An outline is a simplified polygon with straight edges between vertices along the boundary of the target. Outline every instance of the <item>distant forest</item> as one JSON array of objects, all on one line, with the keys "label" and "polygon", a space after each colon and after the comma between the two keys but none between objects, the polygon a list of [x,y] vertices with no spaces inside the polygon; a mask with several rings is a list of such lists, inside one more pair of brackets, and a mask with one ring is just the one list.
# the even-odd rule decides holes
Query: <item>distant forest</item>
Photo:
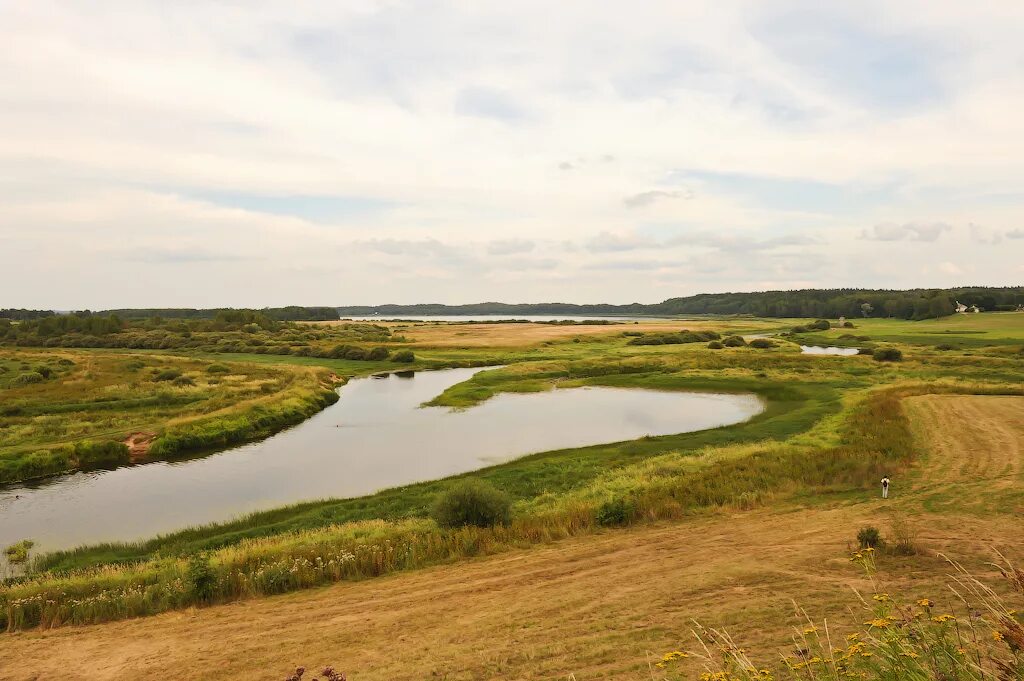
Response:
[{"label": "distant forest", "polygon": [[[232,308],[193,309],[189,308],[156,308],[142,309],[116,309],[97,311],[76,311],[68,314],[78,317],[108,317],[112,315],[125,320],[134,320],[158,318],[163,319],[184,319],[211,320],[236,311]],[[322,321],[339,319],[339,313],[335,307],[315,307],[289,306],[276,308],[265,308],[258,310],[236,310],[240,312],[258,312],[269,319],[277,321]],[[54,316],[56,312],[49,310],[0,309],[0,319],[21,320],[31,320]]]},{"label": "distant forest", "polygon": [[[657,304],[634,303],[623,305],[602,304],[584,305],[560,303],[514,304],[491,302],[462,305],[429,304],[325,307],[291,306],[256,310],[169,308],[78,311],[69,314],[78,317],[116,318],[122,320],[162,319],[213,320],[235,312],[257,312],[270,320],[282,322],[336,320],[345,316],[440,315],[589,315],[602,316],[625,315],[661,316],[670,315],[745,315],[763,317],[835,318],[888,317],[916,320],[947,316],[954,313],[956,301],[986,311],[1011,311],[1024,304],[1024,286],[1012,287],[972,287],[945,289],[882,290],[878,289],[810,289],[791,291],[703,294],[669,299]],[[0,309],[0,318],[15,321],[37,320],[58,315],[50,310]]]},{"label": "distant forest", "polygon": [[1010,311],[1024,304],[1024,287],[972,287],[948,289],[878,290],[866,289],[810,289],[793,291],[705,294],[669,299],[657,304],[595,305],[580,305],[563,303],[511,304],[493,302],[463,305],[422,304],[410,305],[348,306],[337,308],[341,316],[390,315],[478,315],[490,314],[511,315],[690,315],[694,314],[745,315],[764,317],[805,317],[821,318],[890,317],[916,320],[946,316],[954,313],[956,301],[986,311]]}]

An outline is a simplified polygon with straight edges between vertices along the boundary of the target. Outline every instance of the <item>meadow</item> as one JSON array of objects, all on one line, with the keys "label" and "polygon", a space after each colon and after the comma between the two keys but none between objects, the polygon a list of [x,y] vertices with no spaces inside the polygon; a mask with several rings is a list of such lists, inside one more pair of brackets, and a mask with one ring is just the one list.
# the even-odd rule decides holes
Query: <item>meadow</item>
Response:
[{"label": "meadow", "polygon": [[[31,575],[11,581],[0,592],[2,625],[9,629],[93,623],[181,608],[275,594],[337,581],[353,581],[600,532],[607,528],[683,520],[726,509],[748,510],[796,503],[817,506],[848,502],[874,486],[881,470],[892,476],[907,474],[921,453],[903,404],[918,395],[1021,395],[1024,366],[1017,339],[1024,315],[990,315],[990,342],[952,350],[896,340],[908,327],[878,322],[873,333],[904,353],[900,362],[877,362],[869,356],[825,357],[800,354],[799,337],[778,336],[761,349],[744,345],[714,349],[704,342],[646,345],[630,344],[640,334],[678,331],[682,324],[646,331],[613,324],[598,334],[567,334],[560,340],[529,338],[521,345],[455,347],[447,342],[417,345],[415,366],[451,366],[498,358],[508,366],[480,373],[435,398],[434,403],[465,409],[500,392],[526,392],[591,385],[758,393],[767,403],[766,411],[745,424],[698,432],[537,454],[462,476],[484,480],[512,497],[512,522],[494,527],[440,528],[429,516],[430,505],[454,480],[443,480],[407,486],[356,499],[330,500],[265,511],[231,522],[190,529],[138,543],[94,546],[36,557]],[[257,363],[251,355],[217,354],[222,361],[243,362],[252,368],[341,369],[337,361],[295,356]],[[702,326],[725,338],[739,330],[787,333],[793,320],[728,320]],[[474,325],[446,325],[450,340]],[[415,326],[404,325],[405,343],[416,344]],[[1012,504],[1018,488],[1008,487],[1001,498]],[[960,338],[971,338],[979,328],[964,326]],[[515,334],[515,325],[502,325],[501,334]],[[207,362],[210,355],[201,353],[188,361]],[[857,319],[858,334],[871,325]],[[840,336],[847,328],[818,334]],[[207,575],[198,590],[196,574]],[[929,503],[941,507],[941,493]]]}]

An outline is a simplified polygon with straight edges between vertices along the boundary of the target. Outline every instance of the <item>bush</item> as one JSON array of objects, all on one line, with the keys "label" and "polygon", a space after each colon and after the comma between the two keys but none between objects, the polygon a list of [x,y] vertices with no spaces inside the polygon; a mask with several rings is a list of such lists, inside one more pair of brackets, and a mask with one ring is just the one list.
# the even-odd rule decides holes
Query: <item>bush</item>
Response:
[{"label": "bush", "polygon": [[936,350],[945,351],[951,351],[956,349],[956,347],[950,344],[941,344],[936,346]]},{"label": "bush", "polygon": [[766,338],[755,338],[750,341],[749,346],[753,348],[764,349],[771,348],[775,347],[775,343],[770,340]]},{"label": "bush", "polygon": [[352,347],[345,352],[344,358],[348,360],[356,360],[360,361],[368,359],[368,353],[364,348]]},{"label": "bush", "polygon": [[875,361],[884,362],[897,362],[902,361],[903,356],[902,351],[897,348],[877,348],[872,351],[872,356]]},{"label": "bush", "polygon": [[707,344],[707,348],[712,349],[723,349],[724,347],[723,342],[717,341],[711,341]]},{"label": "bush", "polygon": [[54,371],[50,367],[43,365],[39,365],[34,368],[34,371],[42,375],[44,378],[49,379],[53,375]]},{"label": "bush", "polygon": [[598,524],[602,526],[618,526],[627,524],[632,518],[635,510],[632,502],[624,498],[618,498],[606,502],[599,507],[595,514],[595,519]]},{"label": "bush", "polygon": [[203,553],[192,557],[189,562],[186,573],[186,580],[192,596],[197,601],[203,603],[209,602],[214,595],[217,579],[207,557]]},{"label": "bush", "polygon": [[824,319],[820,319],[807,326],[813,330],[828,330],[832,327],[829,321]]},{"label": "bush", "polygon": [[115,441],[80,441],[73,446],[73,455],[77,462],[78,467],[84,469],[113,466],[130,463],[130,456],[128,447],[124,443]]},{"label": "bush", "polygon": [[153,380],[157,382],[171,381],[181,376],[181,371],[174,369],[165,369],[160,371],[154,376]]},{"label": "bush", "polygon": [[912,529],[905,519],[901,516],[894,516],[890,521],[890,528],[892,532],[893,544],[891,548],[891,552],[896,555],[908,556],[917,554],[916,537]]},{"label": "bush", "polygon": [[195,384],[194,380],[190,377],[185,375],[181,375],[173,379],[172,384],[179,387],[194,386]]},{"label": "bush", "polygon": [[212,374],[230,373],[230,368],[225,365],[221,364],[212,364],[206,368],[206,372]]},{"label": "bush", "polygon": [[28,385],[42,382],[45,380],[43,375],[38,372],[32,371],[28,371],[30,372],[22,373],[13,380],[14,385]]},{"label": "bush", "polygon": [[378,361],[387,359],[389,355],[389,350],[385,347],[380,346],[374,348],[368,353],[367,357],[369,360]]},{"label": "bush", "polygon": [[865,526],[858,531],[857,536],[858,545],[861,549],[868,548],[880,548],[883,544],[883,540],[879,531],[875,526]]},{"label": "bush", "polygon": [[848,321],[846,321],[842,324],[843,328],[855,328],[855,326],[852,322]]},{"label": "bush", "polygon": [[722,342],[725,347],[742,347],[747,345],[746,341],[740,336],[733,335],[725,338]]},{"label": "bush", "polygon": [[395,353],[391,356],[391,360],[396,362],[405,363],[411,363],[415,361],[415,357],[413,352],[409,350],[402,350]]},{"label": "bush", "polygon": [[447,528],[466,526],[489,527],[499,524],[508,525],[511,519],[511,498],[505,493],[497,489],[491,484],[476,478],[468,478],[457,482],[438,497],[431,510],[431,516],[439,526]]}]

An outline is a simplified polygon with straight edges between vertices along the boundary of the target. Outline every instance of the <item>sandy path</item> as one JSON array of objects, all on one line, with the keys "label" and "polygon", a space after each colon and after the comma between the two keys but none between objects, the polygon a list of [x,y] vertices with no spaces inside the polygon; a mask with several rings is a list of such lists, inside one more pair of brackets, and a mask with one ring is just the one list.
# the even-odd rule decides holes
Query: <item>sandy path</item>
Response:
[{"label": "sandy path", "polygon": [[[691,619],[728,628],[738,640],[756,649],[785,643],[795,623],[793,600],[814,613],[826,612],[834,628],[863,619],[849,588],[867,586],[845,556],[856,529],[869,522],[884,528],[893,509],[908,509],[921,546],[955,556],[980,572],[995,546],[1020,563],[1019,520],[1010,514],[987,517],[974,513],[919,514],[918,493],[909,490],[886,503],[876,498],[833,508],[771,509],[699,518],[684,523],[611,532],[454,565],[242,603],[94,626],[0,636],[0,679],[283,679],[291,667],[331,664],[350,673],[350,679],[524,679],[577,678],[651,679],[646,659],[690,642]],[[1020,444],[1024,429],[1015,400],[982,398],[922,399],[909,407],[915,419],[946,421],[947,408],[972,416],[979,426],[962,442],[929,424],[938,446],[927,459],[928,470],[943,469],[929,484],[955,485],[979,469],[1010,485],[1020,473]],[[885,590],[942,599],[949,569],[941,559],[933,555],[883,559]],[[988,436],[999,454],[983,460],[975,453]]]}]

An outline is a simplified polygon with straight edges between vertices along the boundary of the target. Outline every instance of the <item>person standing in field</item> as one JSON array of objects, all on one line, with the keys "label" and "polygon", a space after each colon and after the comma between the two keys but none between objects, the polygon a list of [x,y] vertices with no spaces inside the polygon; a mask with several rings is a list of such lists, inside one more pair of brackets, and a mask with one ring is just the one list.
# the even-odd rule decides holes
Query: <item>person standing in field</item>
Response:
[{"label": "person standing in field", "polygon": [[888,494],[890,481],[888,477],[884,476],[881,481],[882,489],[882,498],[887,500]]}]

